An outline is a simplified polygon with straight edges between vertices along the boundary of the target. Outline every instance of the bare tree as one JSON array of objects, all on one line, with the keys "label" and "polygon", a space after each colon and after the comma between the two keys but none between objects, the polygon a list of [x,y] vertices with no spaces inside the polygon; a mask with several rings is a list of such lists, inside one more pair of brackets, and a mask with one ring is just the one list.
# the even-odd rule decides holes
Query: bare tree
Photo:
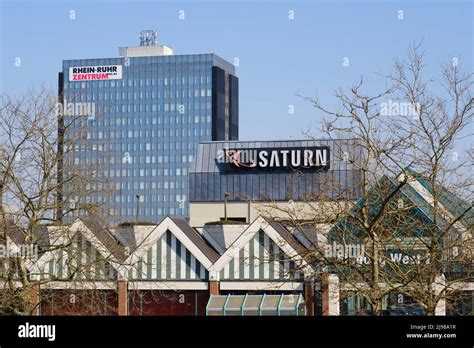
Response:
[{"label": "bare tree", "polygon": [[[77,242],[78,233],[71,234],[70,224],[64,224],[57,220],[58,206],[62,208],[66,216],[74,216],[80,213],[94,214],[104,218],[100,205],[85,199],[94,192],[107,192],[109,189],[106,178],[96,164],[89,165],[73,163],[73,152],[80,150],[96,151],[98,157],[102,155],[99,150],[89,145],[85,136],[87,129],[87,116],[74,114],[64,117],[64,133],[58,135],[58,117],[63,117],[64,105],[58,104],[58,98],[45,87],[38,91],[32,90],[18,97],[1,96],[0,108],[0,243],[8,248],[7,239],[12,239],[18,244],[35,246],[34,255],[6,254],[0,265],[0,279],[2,287],[0,294],[1,309],[3,313],[26,314],[30,313],[35,309],[30,300],[30,292],[35,286],[58,280],[85,279],[77,276],[96,264],[102,265],[107,257],[95,258],[91,261],[69,267],[62,277],[53,276],[45,277],[40,274],[32,274],[32,269],[39,256],[59,251],[70,256],[70,260],[78,259],[73,256],[82,253],[84,245]],[[68,203],[63,206],[62,200],[58,199],[58,191],[63,191]],[[64,170],[65,175],[58,180],[59,170]],[[47,233],[40,233],[46,229]]]},{"label": "bare tree", "polygon": [[[439,80],[424,77],[423,58],[420,46],[415,44],[410,47],[406,61],[397,61],[393,74],[382,75],[388,87],[372,95],[363,91],[366,85],[363,78],[348,90],[338,89],[335,95],[338,105],[335,110],[325,107],[317,99],[305,97],[323,116],[323,130],[330,140],[347,133],[363,148],[364,157],[355,159],[350,156],[332,159],[338,161],[349,161],[363,173],[361,198],[346,205],[314,204],[311,213],[306,215],[306,233],[322,233],[327,240],[325,247],[319,246],[305,256],[322,265],[329,271],[339,274],[342,292],[356,294],[369,305],[371,314],[380,315],[387,306],[387,299],[397,294],[404,296],[422,307],[428,315],[433,315],[438,305],[447,298],[454,304],[466,282],[472,282],[472,226],[473,221],[472,200],[472,179],[470,171],[472,160],[465,145],[472,136],[472,123],[474,107],[472,74],[462,72],[456,60],[443,68]],[[332,185],[331,191],[308,195],[307,200],[312,202],[329,201],[344,197],[345,193]],[[364,245],[363,252],[347,258],[347,245]],[[333,226],[327,232],[320,229],[324,224]],[[289,220],[296,226],[302,223],[297,218]]]}]

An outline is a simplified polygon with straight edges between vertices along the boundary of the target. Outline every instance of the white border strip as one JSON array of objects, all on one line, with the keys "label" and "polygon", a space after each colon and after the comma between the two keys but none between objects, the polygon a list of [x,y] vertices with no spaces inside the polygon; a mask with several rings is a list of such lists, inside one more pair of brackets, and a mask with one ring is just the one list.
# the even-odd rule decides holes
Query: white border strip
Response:
[{"label": "white border strip", "polygon": [[234,281],[236,282],[228,281],[221,281],[220,284],[220,290],[259,290],[290,291],[295,290],[302,291],[304,282],[250,282]]},{"label": "white border strip", "polygon": [[208,282],[193,281],[173,282],[167,282],[145,281],[136,281],[128,283],[128,290],[172,290],[170,291],[179,290],[208,290],[209,287]]}]

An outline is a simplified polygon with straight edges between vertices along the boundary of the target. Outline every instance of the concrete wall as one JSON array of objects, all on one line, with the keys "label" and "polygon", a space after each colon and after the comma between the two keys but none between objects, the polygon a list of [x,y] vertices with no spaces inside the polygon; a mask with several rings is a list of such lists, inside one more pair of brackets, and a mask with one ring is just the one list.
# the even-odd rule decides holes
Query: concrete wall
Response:
[{"label": "concrete wall", "polygon": [[172,48],[165,45],[157,45],[155,46],[145,46],[123,47],[119,47],[119,55],[122,57],[132,57],[153,56],[162,56],[173,55],[174,53]]},{"label": "concrete wall", "polygon": [[[248,222],[253,222],[259,215],[276,219],[312,220],[324,218],[330,218],[345,205],[350,204],[347,202],[343,203],[333,202],[280,202],[257,202],[249,201],[235,202],[227,202],[227,213],[228,219],[239,218],[246,218]],[[207,223],[213,221],[218,221],[224,217],[224,202],[190,202],[190,220],[189,222],[192,227],[202,227]]]}]

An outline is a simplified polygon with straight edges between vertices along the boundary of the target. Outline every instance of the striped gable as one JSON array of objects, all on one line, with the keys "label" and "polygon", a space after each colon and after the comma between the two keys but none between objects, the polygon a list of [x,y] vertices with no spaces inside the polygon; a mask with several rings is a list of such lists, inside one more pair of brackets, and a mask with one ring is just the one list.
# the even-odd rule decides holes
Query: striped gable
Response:
[{"label": "striped gable", "polygon": [[126,260],[128,271],[128,279],[133,280],[178,281],[191,281],[201,282],[209,280],[209,269],[212,265],[219,257],[216,251],[209,246],[200,235],[183,220],[174,218],[166,217],[154,228],[137,249],[133,251],[128,260]]},{"label": "striped gable", "polygon": [[277,280],[281,281],[296,280],[302,280],[303,276],[302,272],[298,271],[294,262],[285,253],[276,242],[271,239],[263,230],[259,230],[235,255],[224,267],[220,272],[220,280],[254,280],[258,281],[267,280]]},{"label": "striped gable", "polygon": [[87,240],[78,232],[72,239],[68,245],[64,247],[47,253],[43,256],[47,258],[40,268],[40,279],[71,280],[69,279],[86,280],[99,280],[104,281],[117,279],[117,272],[108,260],[102,256],[100,252],[94,247],[92,243]]},{"label": "striped gable", "polygon": [[270,282],[274,280],[278,282],[288,282],[301,281],[314,276],[314,270],[304,258],[308,251],[280,224],[273,221],[268,221],[260,216],[253,221],[211,267],[210,272],[211,279],[222,280],[242,280]]},{"label": "striped gable", "polygon": [[206,281],[209,277],[208,271],[173,233],[168,229],[147,249],[143,255],[129,270],[129,280],[162,280],[166,281],[177,280],[188,280]]}]

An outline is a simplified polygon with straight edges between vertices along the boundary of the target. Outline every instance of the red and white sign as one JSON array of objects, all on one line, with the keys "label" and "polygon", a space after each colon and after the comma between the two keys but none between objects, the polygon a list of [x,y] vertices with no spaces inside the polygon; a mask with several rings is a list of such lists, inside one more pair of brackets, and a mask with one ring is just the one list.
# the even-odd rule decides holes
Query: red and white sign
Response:
[{"label": "red and white sign", "polygon": [[113,80],[122,79],[122,65],[108,65],[104,66],[91,66],[69,67],[69,81],[79,81],[102,80]]}]

